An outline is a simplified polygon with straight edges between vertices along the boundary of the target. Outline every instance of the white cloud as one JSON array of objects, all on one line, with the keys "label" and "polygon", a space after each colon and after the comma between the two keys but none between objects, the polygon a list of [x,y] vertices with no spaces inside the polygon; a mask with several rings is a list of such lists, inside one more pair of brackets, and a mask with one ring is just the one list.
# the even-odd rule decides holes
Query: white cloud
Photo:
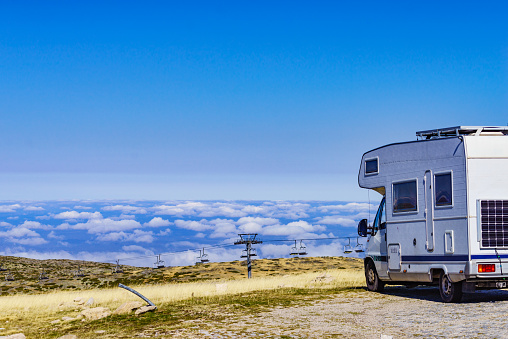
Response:
[{"label": "white cloud", "polygon": [[97,236],[97,240],[102,241],[124,241],[122,242],[130,241],[138,243],[141,242],[146,243],[150,243],[154,241],[153,232],[147,232],[140,230],[134,230],[134,233],[117,232],[113,232],[105,234],[100,234]]},{"label": "white cloud", "polygon": [[213,226],[214,230],[213,233],[209,236],[212,238],[227,238],[236,236],[238,233],[235,223],[231,220],[225,219],[216,219],[210,222],[215,226]]},{"label": "white cloud", "polygon": [[16,212],[16,210],[21,208],[21,205],[19,204],[12,204],[10,205],[0,205],[0,213],[3,213]]},{"label": "white cloud", "polygon": [[36,232],[24,227],[16,227],[4,232],[0,232],[0,237],[10,237],[15,238],[28,236],[29,237],[39,237],[40,235]]},{"label": "white cloud", "polygon": [[144,226],[153,227],[161,227],[168,226],[172,224],[170,221],[163,219],[160,217],[155,217],[145,224],[144,222]]},{"label": "white cloud", "polygon": [[26,211],[44,211],[45,209],[43,207],[37,206],[28,206],[23,209]]},{"label": "white cloud", "polygon": [[241,225],[249,223],[255,223],[261,225],[269,225],[276,224],[280,221],[277,219],[272,218],[252,217],[241,217],[237,222],[237,224]]},{"label": "white cloud", "polygon": [[102,208],[102,210],[107,211],[120,211],[125,214],[132,214],[130,213],[137,214],[144,214],[148,213],[146,209],[145,208],[129,205],[115,205],[113,206],[106,206]]},{"label": "white cloud", "polygon": [[316,218],[318,223],[320,224],[331,225],[338,225],[348,227],[356,227],[358,223],[354,220],[355,219],[336,216],[327,216],[323,217],[320,217]]},{"label": "white cloud", "polygon": [[93,208],[89,206],[88,206],[77,205],[73,207],[75,208],[73,209],[82,209],[89,210]]},{"label": "white cloud", "polygon": [[48,243],[45,239],[39,237],[35,237],[33,238],[13,238],[8,240],[11,241],[11,242],[23,245],[28,245],[33,246],[40,245]]},{"label": "white cloud", "polygon": [[73,225],[69,225],[67,222],[57,227],[57,229],[78,229],[87,230],[91,234],[112,232],[119,231],[124,231],[138,228],[142,227],[140,223],[134,220],[113,220],[109,218],[104,219],[91,219],[84,223],[80,223]]},{"label": "white cloud", "polygon": [[264,235],[285,235],[290,236],[288,235],[300,236],[303,234],[313,232],[326,231],[326,226],[308,224],[308,222],[302,220],[294,222],[289,223],[286,225],[275,225],[267,226],[263,228],[261,233]]},{"label": "white cloud", "polygon": [[5,227],[12,227],[13,225],[7,222],[2,221],[1,223],[0,221],[0,226]]},{"label": "white cloud", "polygon": [[30,229],[41,229],[48,230],[52,228],[50,225],[46,225],[39,223],[41,222],[34,221],[30,221],[26,220],[18,227],[24,227]]},{"label": "white cloud", "polygon": [[377,206],[366,203],[359,203],[353,202],[349,203],[340,205],[328,205],[320,206],[317,208],[320,212],[325,213],[331,213],[333,214],[345,212],[368,212],[369,208],[375,212],[377,208]]},{"label": "white cloud", "polygon": [[47,236],[48,238],[60,240],[64,239],[64,236],[60,235],[55,235],[57,234],[53,231],[51,231]]},{"label": "white cloud", "polygon": [[228,203],[220,202],[210,203],[196,202],[193,201],[189,202],[177,203],[174,205],[167,205],[169,204],[154,206],[152,209],[156,215],[170,215],[182,217],[183,216],[195,216],[204,218],[217,217],[221,216],[226,217],[242,217],[247,215],[247,213],[243,211],[244,205],[235,203]]},{"label": "white cloud", "polygon": [[154,255],[154,252],[138,245],[125,245],[127,246],[122,246],[122,250],[126,251],[127,252],[139,252],[145,255]]},{"label": "white cloud", "polygon": [[207,224],[207,221],[203,219],[203,220],[200,221],[182,220],[179,219],[174,222],[177,227],[190,230],[197,231],[201,231],[208,230],[212,228],[211,225]]},{"label": "white cloud", "polygon": [[172,232],[171,229],[164,229],[166,230],[162,230],[156,235],[160,236],[164,236],[170,234]]},{"label": "white cloud", "polygon": [[92,212],[94,213],[88,212],[66,211],[67,212],[62,212],[53,216],[54,219],[77,220],[76,219],[82,220],[83,219],[102,219],[103,217],[101,213],[99,212]]}]

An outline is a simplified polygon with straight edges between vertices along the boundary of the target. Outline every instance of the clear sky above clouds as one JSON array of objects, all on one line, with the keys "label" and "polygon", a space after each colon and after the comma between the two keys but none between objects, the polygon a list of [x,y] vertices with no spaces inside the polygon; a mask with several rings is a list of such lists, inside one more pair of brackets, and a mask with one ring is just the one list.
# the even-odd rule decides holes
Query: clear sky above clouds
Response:
[{"label": "clear sky above clouds", "polygon": [[162,1],[56,2],[3,1],[0,5],[0,199],[268,199],[367,200],[367,193],[357,188],[357,173],[362,152],[386,143],[415,139],[415,131],[457,125],[507,125],[508,35],[506,2],[386,2],[204,1],[166,2]]}]

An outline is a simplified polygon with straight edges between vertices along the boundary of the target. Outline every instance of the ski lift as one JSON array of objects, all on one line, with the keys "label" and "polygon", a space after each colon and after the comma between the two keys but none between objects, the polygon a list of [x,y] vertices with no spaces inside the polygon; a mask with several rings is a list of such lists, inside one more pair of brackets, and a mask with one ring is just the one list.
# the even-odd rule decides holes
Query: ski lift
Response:
[{"label": "ski lift", "polygon": [[120,264],[119,263],[120,260],[118,260],[120,259],[116,260],[116,264],[115,268],[114,268],[112,273],[123,273],[123,271]]},{"label": "ski lift", "polygon": [[248,256],[247,250],[242,250],[241,257],[242,258],[247,258]]},{"label": "ski lift", "polygon": [[250,254],[251,258],[253,256],[257,256],[256,249],[252,248],[251,249]]},{"label": "ski lift", "polygon": [[9,272],[8,272],[5,277],[5,280],[8,281],[14,281],[14,276]]},{"label": "ski lift", "polygon": [[344,246],[343,252],[347,254],[352,253],[353,249],[350,242],[350,238],[348,238],[349,242],[348,244]]},{"label": "ski lift", "polygon": [[306,247],[303,243],[303,240],[300,241],[300,246],[298,254],[301,255],[307,255],[307,252]]},{"label": "ski lift", "polygon": [[208,254],[205,253],[205,250],[204,247],[201,255],[201,261],[202,263],[206,263],[209,262]]},{"label": "ski lift", "polygon": [[157,259],[157,261],[153,264],[153,268],[156,269],[164,268],[165,266],[165,262],[160,259],[161,255],[160,254],[156,257]]},{"label": "ski lift", "polygon": [[47,280],[48,278],[44,269],[43,270],[40,274],[39,276],[39,280]]},{"label": "ski lift", "polygon": [[80,268],[80,266],[78,263],[78,267],[77,271],[74,272],[74,277],[84,277],[84,273],[83,272]]},{"label": "ski lift", "polygon": [[291,248],[290,256],[291,255],[298,255],[299,253],[299,251],[296,242],[297,244],[297,240],[295,240],[295,246]]},{"label": "ski lift", "polygon": [[354,249],[355,252],[359,253],[364,252],[364,248],[363,244],[360,244],[358,238],[357,239],[357,244]]}]

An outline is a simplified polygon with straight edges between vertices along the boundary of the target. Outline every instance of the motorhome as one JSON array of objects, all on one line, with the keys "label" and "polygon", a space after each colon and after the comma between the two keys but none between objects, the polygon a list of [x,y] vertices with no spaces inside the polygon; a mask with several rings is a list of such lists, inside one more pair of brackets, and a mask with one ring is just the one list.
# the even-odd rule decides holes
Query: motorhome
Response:
[{"label": "motorhome", "polygon": [[371,226],[365,218],[358,224],[358,235],[368,237],[364,262],[367,288],[372,291],[381,291],[386,284],[438,284],[441,297],[444,302],[460,302],[463,293],[473,293],[476,289],[497,288],[506,288],[508,280],[508,127],[459,126],[416,132],[416,140],[386,145],[365,153],[362,158],[358,177],[359,187],[376,191],[383,197]]}]

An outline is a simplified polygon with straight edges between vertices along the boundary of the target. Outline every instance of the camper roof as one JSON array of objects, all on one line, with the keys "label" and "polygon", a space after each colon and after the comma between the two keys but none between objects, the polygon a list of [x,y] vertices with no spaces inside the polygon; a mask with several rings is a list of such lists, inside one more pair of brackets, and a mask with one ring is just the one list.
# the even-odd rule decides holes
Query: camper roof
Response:
[{"label": "camper roof", "polygon": [[457,127],[452,127],[429,130],[416,132],[417,139],[429,139],[449,137],[464,135],[508,135],[508,126],[455,126]]}]

